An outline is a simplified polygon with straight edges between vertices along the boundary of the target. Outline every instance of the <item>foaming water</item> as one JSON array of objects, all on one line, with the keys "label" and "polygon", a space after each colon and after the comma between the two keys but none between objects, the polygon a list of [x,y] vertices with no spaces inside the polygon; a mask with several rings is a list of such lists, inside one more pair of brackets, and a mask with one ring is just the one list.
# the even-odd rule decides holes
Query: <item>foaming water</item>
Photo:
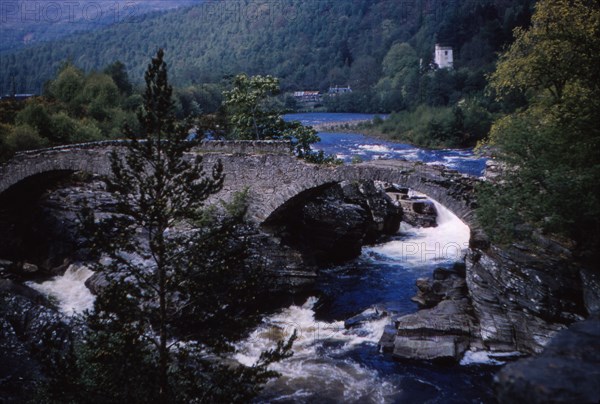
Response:
[{"label": "foaming water", "polygon": [[388,153],[392,151],[390,148],[384,145],[374,144],[376,145],[359,145],[358,148],[369,152],[382,153]]},{"label": "foaming water", "polygon": [[413,266],[428,266],[433,263],[442,264],[452,263],[462,259],[468,246],[470,235],[469,227],[445,207],[432,199],[437,212],[437,227],[425,228],[416,228],[402,222],[399,237],[389,242],[365,249],[367,251],[394,261]]},{"label": "foaming water", "polygon": [[82,312],[93,308],[95,297],[85,285],[86,280],[93,275],[93,271],[89,270],[86,266],[80,266],[74,264],[70,265],[62,276],[57,276],[49,280],[42,283],[28,282],[27,285],[56,300],[59,310],[65,314],[70,316],[78,312]]},{"label": "foaming water", "polygon": [[377,356],[377,343],[390,320],[386,318],[366,322],[355,328],[345,330],[343,321],[320,321],[316,319],[314,307],[319,299],[311,297],[301,306],[293,305],[272,316],[265,318],[262,324],[245,340],[238,344],[238,352],[235,357],[240,363],[251,365],[256,362],[262,351],[272,348],[276,341],[289,338],[295,330],[297,338],[293,346],[294,355],[290,358],[272,365],[271,369],[279,372],[282,376],[268,385],[262,396],[270,401],[301,402],[310,401],[315,399],[354,402],[376,401],[381,402],[399,393],[399,389],[376,372],[350,358],[345,354],[361,346],[368,346]]},{"label": "foaming water", "polygon": [[516,351],[510,352],[497,352],[478,350],[470,350],[466,351],[463,357],[459,363],[464,366],[473,365],[500,365],[505,364],[507,359],[510,360],[520,357],[522,354]]},{"label": "foaming water", "polygon": [[[438,226],[434,228],[415,228],[404,224],[397,237],[386,243],[364,249],[362,256],[347,265],[322,271],[318,283],[319,298],[311,297],[302,305],[293,305],[263,319],[262,324],[237,345],[238,352],[234,358],[247,365],[254,364],[262,351],[273,348],[277,341],[288,339],[296,329],[298,337],[294,344],[292,357],[270,367],[283,376],[268,383],[259,400],[263,402],[288,402],[292,403],[325,402],[383,403],[402,402],[480,402],[491,397],[491,372],[479,369],[480,364],[498,364],[478,354],[467,357],[463,363],[476,366],[438,367],[427,364],[407,364],[395,362],[389,354],[381,353],[377,344],[386,326],[392,324],[394,316],[416,312],[416,305],[409,300],[417,292],[414,285],[417,278],[429,275],[437,266],[449,266],[462,258],[469,239],[469,228],[446,208],[434,201],[438,213],[437,220]],[[365,321],[353,328],[345,329],[343,320],[361,313],[366,315]],[[374,312],[374,306],[391,313],[388,317],[367,317]]]},{"label": "foaming water", "polygon": [[272,316],[265,318],[260,326],[239,346],[240,350],[235,359],[247,365],[254,363],[264,349],[275,341],[289,338],[295,330],[297,338],[294,344],[294,352],[300,355],[307,354],[316,354],[321,343],[326,342],[335,350],[346,349],[362,343],[377,344],[385,326],[389,323],[389,319],[385,318],[366,323],[359,327],[349,330],[345,329],[343,320],[330,322],[318,321],[315,317],[314,305],[319,301],[316,297],[311,297],[301,306],[293,305]]}]

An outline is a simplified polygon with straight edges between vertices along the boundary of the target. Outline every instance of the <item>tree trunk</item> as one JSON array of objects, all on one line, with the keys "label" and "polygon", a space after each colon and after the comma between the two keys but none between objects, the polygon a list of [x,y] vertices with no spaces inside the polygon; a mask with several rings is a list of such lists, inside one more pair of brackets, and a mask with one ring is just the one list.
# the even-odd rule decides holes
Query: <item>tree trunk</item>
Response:
[{"label": "tree trunk", "polygon": [[159,363],[159,402],[166,403],[168,395],[168,364],[167,331],[167,300],[166,277],[166,268],[164,264],[164,248],[163,229],[162,225],[158,232],[156,242],[157,250],[158,291],[159,299]]}]

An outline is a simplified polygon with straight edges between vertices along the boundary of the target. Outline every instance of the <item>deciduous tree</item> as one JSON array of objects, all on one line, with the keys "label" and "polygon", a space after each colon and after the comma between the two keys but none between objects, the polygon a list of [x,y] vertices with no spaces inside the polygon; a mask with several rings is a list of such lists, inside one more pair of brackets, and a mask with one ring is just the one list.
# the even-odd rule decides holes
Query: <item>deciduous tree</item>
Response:
[{"label": "deciduous tree", "polygon": [[227,110],[231,133],[230,137],[237,139],[276,140],[289,140],[292,149],[298,157],[317,163],[333,163],[335,159],[322,153],[311,150],[311,144],[321,141],[316,132],[312,127],[303,126],[299,121],[287,122],[281,117],[281,111],[268,105],[269,99],[275,95],[279,94],[279,80],[271,76],[248,76],[244,74],[239,74],[233,80],[233,88],[224,93],[224,105]]},{"label": "deciduous tree", "polygon": [[516,91],[526,94],[528,103],[525,107],[497,121],[493,126],[489,143],[498,159],[504,162],[507,168],[503,183],[482,193],[483,205],[480,216],[492,233],[514,236],[515,225],[526,223],[574,238],[582,249],[597,254],[600,238],[600,128],[600,2],[585,0],[542,0],[537,3],[530,30],[515,29],[516,40],[500,58],[497,69],[491,77],[492,88],[501,96],[509,96]]}]

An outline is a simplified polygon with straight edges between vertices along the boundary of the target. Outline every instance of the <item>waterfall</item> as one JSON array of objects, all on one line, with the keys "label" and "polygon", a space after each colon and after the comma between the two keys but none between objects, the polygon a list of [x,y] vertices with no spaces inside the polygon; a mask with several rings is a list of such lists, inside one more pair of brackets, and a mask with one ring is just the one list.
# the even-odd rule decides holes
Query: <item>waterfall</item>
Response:
[{"label": "waterfall", "polygon": [[433,263],[446,264],[462,260],[469,243],[470,233],[469,227],[444,206],[432,199],[437,212],[437,227],[431,228],[416,228],[402,222],[399,237],[389,242],[365,249],[368,251],[397,262],[414,267],[429,266]]},{"label": "waterfall", "polygon": [[27,285],[50,297],[56,301],[59,309],[63,313],[70,316],[77,313],[92,309],[95,297],[85,285],[85,281],[94,273],[85,266],[73,264],[70,265],[62,276],[57,276],[47,281],[41,283],[27,282]]}]

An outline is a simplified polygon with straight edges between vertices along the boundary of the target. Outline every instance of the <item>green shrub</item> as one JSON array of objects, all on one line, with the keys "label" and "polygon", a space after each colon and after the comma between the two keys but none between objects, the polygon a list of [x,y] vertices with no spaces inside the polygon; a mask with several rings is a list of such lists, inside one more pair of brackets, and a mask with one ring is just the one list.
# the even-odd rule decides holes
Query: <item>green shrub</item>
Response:
[{"label": "green shrub", "polygon": [[21,125],[18,125],[13,128],[6,141],[6,142],[11,150],[18,151],[36,149],[45,147],[49,144],[48,140],[41,137],[36,128],[25,124]]}]

